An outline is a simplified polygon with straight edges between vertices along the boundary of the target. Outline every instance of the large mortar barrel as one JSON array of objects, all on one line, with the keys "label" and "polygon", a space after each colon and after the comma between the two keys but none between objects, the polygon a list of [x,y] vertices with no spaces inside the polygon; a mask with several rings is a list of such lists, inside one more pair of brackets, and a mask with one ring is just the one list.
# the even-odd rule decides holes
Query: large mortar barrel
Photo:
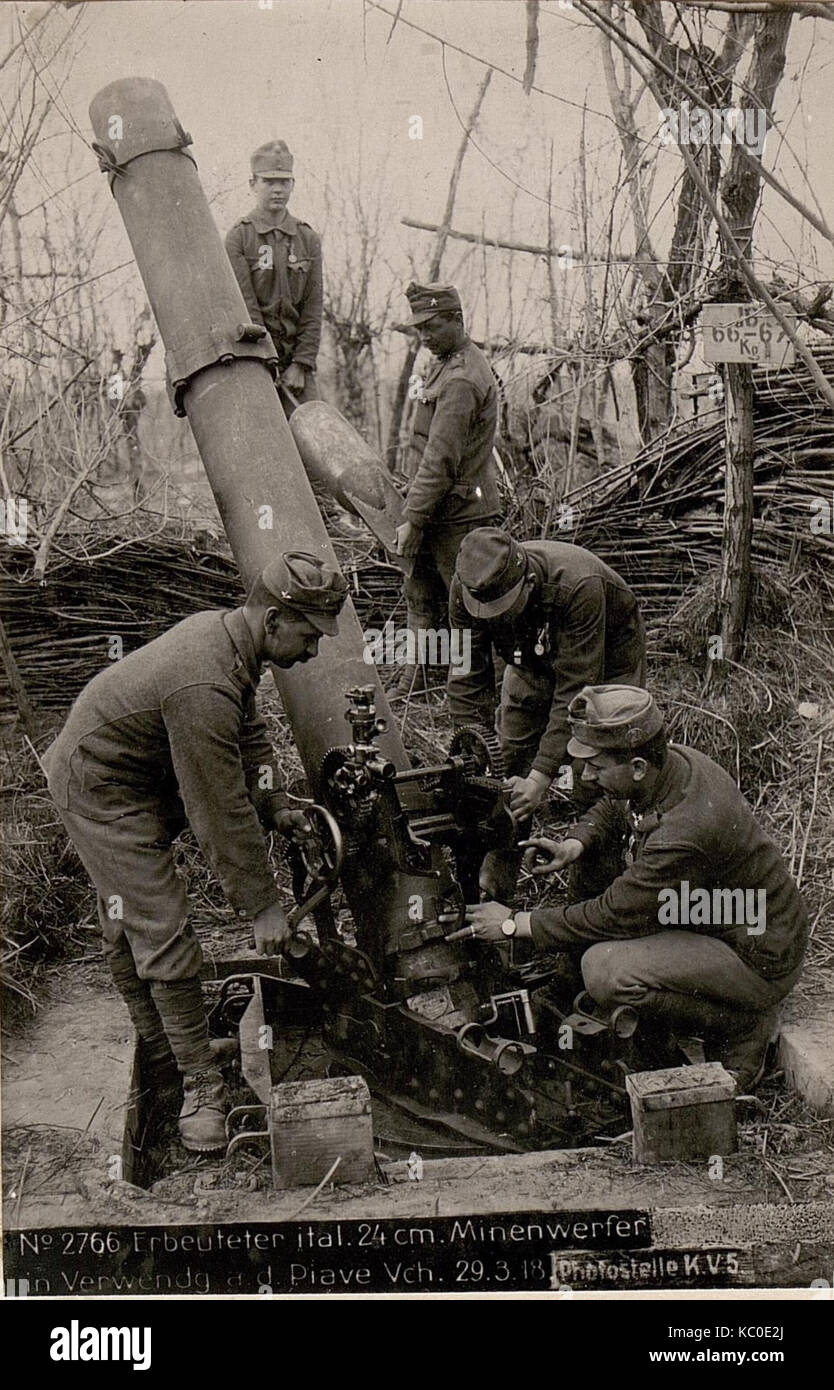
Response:
[{"label": "large mortar barrel", "polygon": [[[162,83],[146,78],[128,78],[111,83],[96,95],[89,108],[100,164],[107,173],[166,349],[169,380],[180,412],[187,415],[241,575],[247,585],[274,556],[286,550],[308,549],[332,565],[338,564],[275,389],[270,368],[273,351],[248,323],[249,315],[204,194],[193,157],[186,151],[191,142],[180,125]],[[379,748],[400,770],[410,765],[373,667],[364,662],[362,630],[350,602],[340,618],[338,638],[324,639],[316,662],[289,671],[272,668],[305,769],[315,792],[319,765],[326,750],[349,740],[345,691],[356,685],[376,684],[376,708],[389,722]],[[344,887],[357,922],[373,929],[391,948],[400,930],[412,926],[407,911],[409,896],[425,891],[425,880],[391,872],[380,876],[371,902],[345,876]]]}]

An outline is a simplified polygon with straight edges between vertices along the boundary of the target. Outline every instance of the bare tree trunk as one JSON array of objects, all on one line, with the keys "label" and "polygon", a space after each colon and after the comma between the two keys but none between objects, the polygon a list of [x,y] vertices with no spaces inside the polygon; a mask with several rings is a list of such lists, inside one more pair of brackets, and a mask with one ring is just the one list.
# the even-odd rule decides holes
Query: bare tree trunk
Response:
[{"label": "bare tree trunk", "polygon": [[725,446],[726,471],[719,603],[723,655],[736,662],[741,658],[747,617],[750,586],[750,559],[753,524],[753,465],[754,443],[753,412],[754,393],[751,367],[743,364],[727,363],[725,373],[726,431]]},{"label": "bare tree trunk", "polygon": [[[598,414],[598,401],[597,376],[594,365],[593,350],[601,335],[602,327],[595,317],[594,288],[589,263],[589,222],[585,128],[586,106],[583,113],[579,155],[580,203],[583,245],[584,315],[582,354],[576,413],[572,422],[570,452],[564,492],[568,493],[574,485],[578,436],[582,420],[582,400],[587,377],[590,388],[591,403],[589,415],[589,423],[596,453],[598,469],[602,472],[606,464],[602,424]],[[590,373],[587,367],[590,360]]]},{"label": "bare tree trunk", "polygon": [[[638,98],[632,99],[630,86],[631,68],[625,63],[621,82],[617,78],[610,37],[604,31],[600,36],[600,46],[606,85],[624,156],[623,178],[628,190],[635,246],[635,276],[647,305],[642,317],[650,323],[652,311],[648,307],[659,296],[662,272],[649,232],[649,203],[654,170],[646,171],[643,155],[644,148],[638,134],[636,112]],[[665,369],[665,347],[661,349],[662,363],[658,362],[658,352],[650,346],[634,356],[631,362],[640,436],[645,442],[658,433],[663,423],[663,402],[658,403],[652,389],[652,379]]]},{"label": "bare tree trunk", "polygon": [[[609,35],[601,35],[605,78],[625,157],[636,245],[637,270],[644,293],[644,304],[637,321],[645,328],[667,323],[676,301],[692,289],[703,264],[705,204],[699,189],[688,170],[684,170],[667,268],[659,264],[649,239],[646,192],[641,171],[643,147],[638,138],[636,107],[628,83],[629,66],[626,62],[621,83],[617,79]],[[754,22],[751,15],[730,15],[720,55],[704,45],[686,48],[674,43],[665,31],[661,6],[635,0],[631,8],[649,47],[669,72],[657,71],[656,82],[669,108],[680,103],[680,90],[670,73],[677,73],[699,96],[704,107],[724,109],[729,103],[733,76]],[[667,429],[671,415],[678,334],[663,334],[661,340],[642,347],[631,360],[640,434],[645,443]],[[703,175],[711,192],[715,193],[720,173],[719,151],[707,143],[703,151],[692,156],[701,163]]]},{"label": "bare tree trunk", "polygon": [[[464,159],[469,142],[469,137],[477,121],[492,75],[491,67],[486,72],[478,90],[477,96],[463,134],[451,173],[443,220],[437,232],[427,272],[427,283],[433,283],[438,279],[443,256],[450,231],[456,196]],[[419,348],[410,344],[399,377],[393,405],[386,454],[387,465],[393,469],[397,460],[406,407],[408,402],[408,388]]]},{"label": "bare tree trunk", "polygon": [[552,205],[553,169],[554,145],[551,139],[549,153],[548,190],[547,219],[547,262],[550,322],[552,346],[555,350],[558,345],[558,295],[554,267],[554,258],[555,252]]},{"label": "bare tree trunk", "polygon": [[[725,507],[718,603],[721,626],[722,654],[728,660],[739,661],[743,654],[748,611],[753,520],[753,462],[754,452],[752,367],[728,363],[725,377],[726,443]],[[770,12],[759,19],[745,107],[755,101],[769,114],[784,69],[787,40],[792,16],[789,12]],[[730,229],[743,256],[749,261],[752,256],[753,230],[760,187],[760,176],[734,145],[721,190]],[[738,284],[745,300],[750,292],[738,280],[731,254],[725,255],[730,279]]]}]

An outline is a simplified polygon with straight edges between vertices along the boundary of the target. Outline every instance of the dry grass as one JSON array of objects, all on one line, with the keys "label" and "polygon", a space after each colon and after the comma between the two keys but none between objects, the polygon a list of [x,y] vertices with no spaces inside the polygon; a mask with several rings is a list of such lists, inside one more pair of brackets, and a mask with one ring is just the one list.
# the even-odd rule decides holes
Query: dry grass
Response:
[{"label": "dry grass", "polygon": [[834,612],[828,595],[802,576],[771,570],[757,573],[752,591],[751,618],[744,666],[726,666],[719,680],[705,693],[706,652],[714,606],[714,584],[700,585],[688,594],[662,635],[665,650],[658,649],[651,685],[665,709],[672,738],[696,746],[732,773],[786,860],[805,897],[811,917],[812,936],[799,993],[820,993],[834,984],[834,647]]}]

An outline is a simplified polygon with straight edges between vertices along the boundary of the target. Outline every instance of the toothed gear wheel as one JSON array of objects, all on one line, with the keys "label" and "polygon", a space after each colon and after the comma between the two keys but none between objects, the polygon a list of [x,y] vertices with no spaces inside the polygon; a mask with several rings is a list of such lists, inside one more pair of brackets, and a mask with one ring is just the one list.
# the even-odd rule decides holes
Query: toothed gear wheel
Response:
[{"label": "toothed gear wheel", "polygon": [[500,742],[497,735],[482,727],[464,726],[454,734],[449,750],[451,756],[464,756],[472,759],[475,765],[476,776],[504,777],[504,762]]}]

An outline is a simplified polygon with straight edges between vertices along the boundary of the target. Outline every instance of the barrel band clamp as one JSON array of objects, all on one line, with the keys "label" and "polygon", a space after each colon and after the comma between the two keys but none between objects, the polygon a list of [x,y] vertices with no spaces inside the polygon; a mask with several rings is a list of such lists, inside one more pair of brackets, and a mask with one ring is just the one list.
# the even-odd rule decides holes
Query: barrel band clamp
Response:
[{"label": "barrel band clamp", "polygon": [[166,151],[182,151],[197,167],[195,158],[187,149],[193,142],[191,135],[183,129],[178,120],[173,119],[173,131],[170,139],[154,143],[150,146],[131,148],[130,136],[118,142],[126,148],[117,156],[112,147],[101,142],[92,142],[92,148],[97,156],[100,169],[108,174],[111,190],[115,179],[123,176],[127,167],[134,159],[150,154]]},{"label": "barrel band clamp", "polygon": [[262,362],[275,380],[278,369],[278,358],[264,326],[252,323],[240,323],[231,331],[223,330],[207,335],[197,342],[193,341],[174,346],[166,355],[166,388],[175,415],[183,418],[186,414],[184,398],[189,385],[200,372],[217,365],[228,365],[237,360],[254,359]]}]

